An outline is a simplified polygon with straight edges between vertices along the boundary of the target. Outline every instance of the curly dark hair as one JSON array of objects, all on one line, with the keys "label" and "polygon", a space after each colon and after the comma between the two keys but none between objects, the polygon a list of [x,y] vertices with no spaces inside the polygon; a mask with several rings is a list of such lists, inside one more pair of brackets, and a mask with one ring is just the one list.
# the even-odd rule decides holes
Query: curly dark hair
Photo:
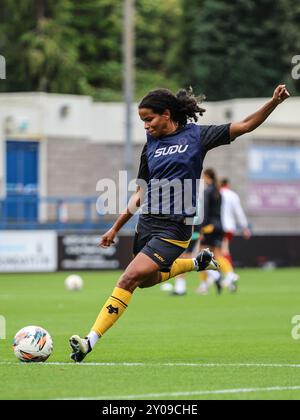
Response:
[{"label": "curly dark hair", "polygon": [[185,126],[189,120],[198,121],[198,113],[202,116],[206,109],[200,107],[199,105],[205,98],[204,96],[196,97],[193,93],[192,87],[187,90],[185,89],[181,89],[174,95],[169,89],[157,89],[149,92],[141,101],[138,108],[148,108],[161,115],[165,110],[169,110],[173,121],[178,122],[180,126]]}]

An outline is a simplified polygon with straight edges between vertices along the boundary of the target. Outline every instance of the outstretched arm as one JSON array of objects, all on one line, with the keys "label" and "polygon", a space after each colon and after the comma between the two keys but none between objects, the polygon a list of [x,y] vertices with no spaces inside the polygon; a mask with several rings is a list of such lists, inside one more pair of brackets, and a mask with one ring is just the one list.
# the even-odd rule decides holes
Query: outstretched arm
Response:
[{"label": "outstretched arm", "polygon": [[279,85],[275,90],[272,99],[267,103],[259,110],[255,113],[249,116],[244,120],[240,122],[235,122],[231,124],[230,129],[230,138],[233,139],[237,137],[252,131],[261,125],[276,108],[280,104],[291,96],[286,88],[286,85]]},{"label": "outstretched arm", "polygon": [[120,214],[116,221],[110,230],[102,236],[99,245],[100,247],[105,248],[109,247],[110,245],[114,243],[114,239],[118,232],[131,218],[140,206],[143,199],[144,192],[140,186],[138,186],[136,191],[130,199],[127,207],[122,214]]}]

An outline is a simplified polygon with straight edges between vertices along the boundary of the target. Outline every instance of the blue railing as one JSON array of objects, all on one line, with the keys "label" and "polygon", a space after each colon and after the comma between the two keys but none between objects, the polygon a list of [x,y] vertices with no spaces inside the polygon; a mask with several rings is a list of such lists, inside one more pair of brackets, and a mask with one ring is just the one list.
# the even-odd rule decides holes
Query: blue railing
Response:
[{"label": "blue railing", "polygon": [[[96,208],[96,204],[98,197],[55,197],[11,196],[0,200],[0,229],[44,229],[67,230],[77,229],[90,230],[105,230],[111,227],[112,223],[116,216],[108,217],[97,213]],[[135,216],[126,226],[127,229],[132,230],[135,224]]]}]

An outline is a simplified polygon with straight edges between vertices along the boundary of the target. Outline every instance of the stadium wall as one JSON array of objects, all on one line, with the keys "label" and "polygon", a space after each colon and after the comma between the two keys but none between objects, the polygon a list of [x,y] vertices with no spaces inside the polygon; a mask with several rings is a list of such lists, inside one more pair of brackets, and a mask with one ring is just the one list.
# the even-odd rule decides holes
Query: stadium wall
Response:
[{"label": "stadium wall", "polygon": [[[52,231],[8,231],[0,234],[0,273],[73,271],[108,270],[124,270],[132,259],[133,235],[119,235],[116,239],[114,245],[106,249],[98,248],[101,232],[69,232],[63,233]],[[278,267],[300,266],[300,262],[298,250],[300,246],[300,237],[296,235],[290,236],[256,236],[247,241],[238,236],[234,238],[231,248],[234,261],[236,267],[260,267],[266,269],[274,269]]]},{"label": "stadium wall", "polygon": [[[123,103],[94,103],[91,98],[85,96],[33,93],[0,94],[0,180],[0,198],[6,197],[6,172],[5,161],[7,140],[38,142],[40,146],[39,165],[39,194],[48,197],[60,196],[64,197],[75,196],[84,197],[97,195],[96,187],[97,181],[103,178],[110,178],[117,181],[118,171],[124,169],[124,137],[125,115]],[[262,127],[238,140],[230,147],[226,146],[216,149],[208,154],[205,163],[206,167],[211,166],[216,169],[219,175],[229,177],[233,187],[239,194],[255,234],[300,234],[300,203],[295,197],[300,190],[300,176],[297,175],[300,167],[300,123],[297,111],[300,105],[300,98],[292,98],[274,112]],[[201,124],[221,124],[242,119],[260,107],[268,99],[238,99],[215,103],[206,103],[207,112],[201,120]],[[271,152],[275,149],[286,148],[285,159],[275,175],[269,171],[261,172],[258,178],[252,179],[250,156],[262,146]],[[145,139],[143,125],[139,119],[135,107],[133,107],[134,132],[133,147],[133,161],[135,174],[137,173],[139,158]],[[38,217],[41,222],[55,218],[55,210],[49,205],[43,205]],[[68,212],[68,217],[73,220],[82,218],[82,210],[74,205]],[[252,204],[255,200],[268,201],[267,207]],[[271,203],[272,195],[278,195],[277,204]],[[291,174],[289,182],[285,179]]]}]

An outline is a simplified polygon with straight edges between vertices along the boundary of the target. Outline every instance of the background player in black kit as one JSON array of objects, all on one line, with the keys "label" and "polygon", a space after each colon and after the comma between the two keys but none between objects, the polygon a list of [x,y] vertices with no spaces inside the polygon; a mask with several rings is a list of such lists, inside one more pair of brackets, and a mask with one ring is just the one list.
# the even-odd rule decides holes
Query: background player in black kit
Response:
[{"label": "background player in black kit", "polygon": [[[209,168],[204,171],[203,176],[205,184],[204,199],[204,219],[200,228],[200,240],[202,248],[209,247],[213,252],[218,262],[219,262],[221,271],[228,270],[228,260],[224,261],[222,254],[223,228],[221,220],[221,211],[222,199],[216,173],[213,169]],[[208,274],[204,273],[201,276],[201,283],[197,291],[199,294],[207,294],[210,279]],[[218,276],[212,278],[217,287],[219,293],[221,290],[221,278],[218,272]]]}]

